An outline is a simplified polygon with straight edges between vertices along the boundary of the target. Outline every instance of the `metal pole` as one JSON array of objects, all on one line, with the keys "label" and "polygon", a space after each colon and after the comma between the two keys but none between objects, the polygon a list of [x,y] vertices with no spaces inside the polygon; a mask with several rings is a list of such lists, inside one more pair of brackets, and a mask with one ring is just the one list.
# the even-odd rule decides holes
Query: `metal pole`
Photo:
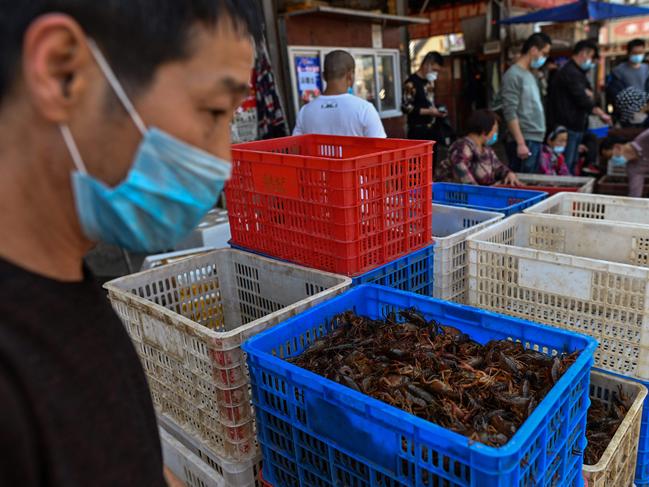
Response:
[{"label": "metal pole", "polygon": [[277,92],[284,110],[286,119],[290,129],[294,123],[294,111],[290,94],[290,78],[286,62],[287,54],[286,50],[285,33],[283,27],[283,20],[281,23],[278,14],[277,0],[262,0],[262,4],[265,26],[265,36],[276,85]]},{"label": "metal pole", "polygon": [[[410,65],[410,56],[408,27],[402,26],[400,29],[400,59],[401,79],[403,83],[410,75],[411,66]],[[408,15],[407,4],[407,0],[397,0],[396,6],[397,8],[397,15]]]}]

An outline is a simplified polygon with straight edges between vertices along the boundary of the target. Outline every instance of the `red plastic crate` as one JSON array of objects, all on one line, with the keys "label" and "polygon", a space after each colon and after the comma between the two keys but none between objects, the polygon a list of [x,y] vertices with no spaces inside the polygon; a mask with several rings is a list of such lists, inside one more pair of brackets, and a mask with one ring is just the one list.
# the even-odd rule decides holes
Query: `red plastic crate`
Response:
[{"label": "red plastic crate", "polygon": [[233,244],[310,267],[351,276],[358,275],[431,243],[432,191],[432,142],[394,139],[378,139],[317,135],[307,135],[234,145],[232,152],[233,175],[225,188]]}]

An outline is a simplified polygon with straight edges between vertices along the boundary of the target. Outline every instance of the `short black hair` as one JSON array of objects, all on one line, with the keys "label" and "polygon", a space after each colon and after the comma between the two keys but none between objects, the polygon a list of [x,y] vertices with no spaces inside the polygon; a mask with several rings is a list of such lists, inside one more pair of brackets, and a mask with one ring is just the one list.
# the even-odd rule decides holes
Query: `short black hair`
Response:
[{"label": "short black hair", "polygon": [[612,150],[616,144],[623,144],[629,141],[621,137],[613,136],[608,136],[600,141],[599,146],[599,151],[600,155],[604,150]]},{"label": "short black hair", "polygon": [[330,81],[342,78],[347,75],[348,71],[353,71],[355,67],[355,61],[351,54],[343,50],[335,50],[330,52],[325,56],[324,63],[324,77],[326,81]]},{"label": "short black hair", "polygon": [[643,47],[643,49],[646,45],[646,43],[644,39],[637,38],[632,40],[627,43],[627,53],[631,53],[634,48],[637,47]]},{"label": "short black hair", "polygon": [[597,58],[599,57],[599,53],[598,46],[594,41],[590,40],[581,40],[575,44],[572,51],[573,55],[577,55],[584,51],[589,50],[594,51],[594,57]]},{"label": "short black hair", "polygon": [[165,62],[181,59],[188,55],[191,28],[198,23],[213,27],[224,18],[229,18],[237,29],[245,35],[250,35],[258,43],[262,37],[262,22],[257,0],[0,0],[0,100],[9,90],[20,70],[18,66],[21,57],[23,37],[30,24],[41,15],[57,12],[69,15],[75,19],[89,36],[95,40],[109,61],[120,80],[133,89],[146,85],[152,78],[157,67]]},{"label": "short black hair", "polygon": [[471,113],[466,122],[466,130],[467,134],[480,134],[478,135],[488,134],[499,120],[498,116],[495,112],[485,109],[477,110]]},{"label": "short black hair", "polygon": [[429,51],[425,56],[422,62],[422,66],[423,65],[427,63],[434,63],[440,65],[438,66],[443,66],[444,64],[444,59],[442,55],[438,52],[436,51]]},{"label": "short black hair", "polygon": [[533,34],[527,39],[523,45],[521,50],[522,54],[528,53],[532,47],[536,47],[537,49],[541,50],[547,46],[552,44],[552,39],[546,34],[542,32]]}]

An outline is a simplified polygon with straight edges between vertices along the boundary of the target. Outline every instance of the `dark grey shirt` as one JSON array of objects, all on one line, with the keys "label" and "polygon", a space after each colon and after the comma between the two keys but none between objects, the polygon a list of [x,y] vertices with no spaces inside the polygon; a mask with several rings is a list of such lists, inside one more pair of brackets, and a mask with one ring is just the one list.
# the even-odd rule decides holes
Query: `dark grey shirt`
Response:
[{"label": "dark grey shirt", "polygon": [[546,129],[544,108],[542,103],[538,81],[530,71],[515,64],[508,69],[503,78],[500,101],[506,122],[518,119],[521,131],[525,140],[541,142],[544,140]]},{"label": "dark grey shirt", "polygon": [[613,74],[619,78],[624,84],[626,88],[631,86],[645,92],[645,86],[649,77],[649,66],[645,63],[640,64],[640,66],[636,68],[627,62],[624,62],[616,67],[613,71]]}]

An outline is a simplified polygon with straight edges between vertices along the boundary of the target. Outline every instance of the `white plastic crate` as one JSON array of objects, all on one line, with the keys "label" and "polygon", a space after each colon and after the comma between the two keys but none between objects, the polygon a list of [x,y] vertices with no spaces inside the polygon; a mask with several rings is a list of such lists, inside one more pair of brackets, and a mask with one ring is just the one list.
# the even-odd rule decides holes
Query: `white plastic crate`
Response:
[{"label": "white plastic crate", "polygon": [[193,249],[199,247],[225,248],[229,246],[228,242],[231,238],[230,229],[227,211],[222,209],[214,209],[209,211],[197,226],[186,238],[176,245],[176,250]]},{"label": "white plastic crate", "polygon": [[215,250],[213,247],[200,247],[198,248],[176,251],[157,254],[149,255],[143,260],[140,271],[143,271],[169,264],[185,258],[191,257],[209,252]]},{"label": "white plastic crate", "polygon": [[440,299],[454,301],[462,304],[466,303],[467,295],[467,270],[468,266],[466,238],[476,232],[502,219],[505,214],[467,208],[433,204],[432,228],[434,243],[434,258],[433,273],[434,279],[433,296]]},{"label": "white plastic crate", "polygon": [[261,467],[261,453],[252,459],[239,462],[232,462],[215,454],[204,448],[194,439],[187,435],[181,428],[174,426],[172,422],[161,420],[161,425],[159,429],[164,463],[187,487],[263,487],[258,478]]},{"label": "white plastic crate", "polygon": [[524,213],[533,214],[549,214],[581,218],[613,221],[649,225],[649,199],[616,196],[570,193],[560,193],[524,210]]},{"label": "white plastic crate", "polygon": [[647,391],[646,387],[639,383],[594,370],[591,374],[590,389],[590,399],[596,398],[609,407],[621,391],[632,404],[626,415],[597,464],[583,466],[584,477],[588,480],[588,487],[632,486],[635,475],[643,406]]},{"label": "white plastic crate", "polygon": [[154,403],[158,412],[168,416],[217,454],[236,460],[247,459],[256,454],[253,414],[250,401],[249,380],[245,358],[240,346],[248,338],[345,290],[352,283],[349,278],[230,249],[221,249],[109,282],[105,285],[114,308],[128,330],[143,363]]},{"label": "white plastic crate", "polygon": [[561,191],[561,187],[578,188],[577,192],[584,193],[593,193],[595,186],[596,179],[593,177],[571,176],[565,176],[538,174],[517,173],[518,179],[522,182],[524,186],[531,186],[524,189],[537,189],[532,186],[538,186],[540,191],[547,191],[545,187],[556,187],[557,191]]},{"label": "white plastic crate", "polygon": [[649,379],[649,267],[649,227],[624,223],[583,220],[559,216],[520,214],[509,218],[469,237],[469,304],[485,309],[508,314],[590,335],[601,343],[595,354],[596,366],[632,377]]}]

